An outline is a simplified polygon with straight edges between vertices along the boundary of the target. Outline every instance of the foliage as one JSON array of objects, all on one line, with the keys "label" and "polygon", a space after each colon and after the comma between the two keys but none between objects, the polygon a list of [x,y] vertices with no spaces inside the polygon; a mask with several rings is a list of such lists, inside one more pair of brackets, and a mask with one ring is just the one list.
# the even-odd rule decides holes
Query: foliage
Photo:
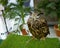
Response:
[{"label": "foliage", "polygon": [[58,28],[60,29],[60,24],[58,24]]},{"label": "foliage", "polygon": [[24,23],[25,25],[25,20],[24,19],[26,15],[28,15],[31,10],[32,9],[28,6],[29,7],[24,6],[25,1],[26,2],[30,0],[16,0],[17,2],[16,7],[14,7],[15,12],[16,12],[21,19],[22,20],[22,24],[18,27],[20,27],[20,30],[22,30]]},{"label": "foliage", "polygon": [[13,6],[16,4],[10,3],[10,5],[8,0],[0,0],[0,4],[2,4],[4,8],[3,13],[3,17],[8,18],[13,18],[17,15],[14,11],[12,7]]},{"label": "foliage", "polygon": [[3,16],[10,18],[15,18],[15,16],[20,16],[22,19],[24,23],[24,19],[25,15],[28,15],[26,14],[30,11],[30,7],[26,7],[25,8],[24,3],[28,1],[29,0],[16,0],[17,4],[14,3],[10,3],[9,5],[9,0],[0,0],[0,2],[4,7],[3,15],[4,14]]},{"label": "foliage", "polygon": [[8,2],[8,0],[0,0],[0,3],[4,6],[6,6]]},{"label": "foliage", "polygon": [[59,44],[60,46],[59,41],[57,38],[46,38],[46,40],[39,40],[31,39],[31,37],[29,36],[22,36],[11,34],[10,34],[6,40],[4,40],[0,46],[0,48],[59,48]]},{"label": "foliage", "polygon": [[23,22],[24,23],[25,23],[24,18],[30,11],[30,7],[28,7],[24,6],[24,3],[28,0],[17,0],[17,4],[15,8],[13,9],[15,9],[17,14],[19,15],[17,16],[20,16]]},{"label": "foliage", "polygon": [[[3,15],[5,18],[10,18],[11,19],[17,17],[15,16],[19,16],[19,19],[18,26],[20,22],[22,19],[22,24],[26,23],[25,22],[24,17],[29,14],[30,10],[31,10],[29,6],[28,7],[24,6],[24,3],[30,0],[16,0],[17,3],[9,3],[9,0],[0,0],[0,3],[4,6]],[[16,20],[16,19],[15,18],[15,20]]]},{"label": "foliage", "polygon": [[47,16],[49,15],[53,17],[56,16],[60,17],[60,0],[41,0],[38,5],[37,7],[39,7],[36,9],[43,9],[45,13],[46,17]]},{"label": "foliage", "polygon": [[[42,10],[40,9],[44,10],[45,16],[50,16],[54,18],[56,16],[58,19],[58,24],[59,24],[60,24],[60,22],[59,19],[60,21],[60,0],[41,0],[37,6],[37,9]],[[59,25],[59,29],[60,27]]]}]

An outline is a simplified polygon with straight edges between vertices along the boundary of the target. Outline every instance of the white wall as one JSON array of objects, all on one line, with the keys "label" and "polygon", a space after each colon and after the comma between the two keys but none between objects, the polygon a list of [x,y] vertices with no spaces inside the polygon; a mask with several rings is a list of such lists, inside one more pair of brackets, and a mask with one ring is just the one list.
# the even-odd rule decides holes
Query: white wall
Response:
[{"label": "white wall", "polygon": [[[32,2],[35,0],[30,0],[30,7],[34,7],[34,3]],[[16,3],[16,0],[10,0],[9,3],[14,2],[12,3]]]},{"label": "white wall", "polygon": [[5,35],[6,30],[4,22],[3,16],[0,15],[0,39],[5,39],[6,37],[6,33]]},{"label": "white wall", "polygon": [[34,7],[34,2],[33,1],[35,0],[30,0],[30,7]]}]

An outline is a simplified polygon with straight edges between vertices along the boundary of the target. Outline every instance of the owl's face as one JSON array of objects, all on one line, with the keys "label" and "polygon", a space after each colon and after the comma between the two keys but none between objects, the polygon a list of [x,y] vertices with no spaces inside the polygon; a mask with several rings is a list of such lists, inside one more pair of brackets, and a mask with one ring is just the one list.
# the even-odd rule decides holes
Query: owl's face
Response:
[{"label": "owl's face", "polygon": [[33,11],[30,17],[34,20],[37,20],[35,19],[40,17],[37,16],[38,14],[34,12]]}]

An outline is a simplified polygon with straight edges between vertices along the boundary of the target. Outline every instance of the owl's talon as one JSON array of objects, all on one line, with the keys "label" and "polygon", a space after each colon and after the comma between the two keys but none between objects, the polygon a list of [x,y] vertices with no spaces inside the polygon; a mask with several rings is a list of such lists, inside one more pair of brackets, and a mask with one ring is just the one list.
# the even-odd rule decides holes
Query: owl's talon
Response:
[{"label": "owl's talon", "polygon": [[45,37],[43,37],[39,40],[45,40]]}]

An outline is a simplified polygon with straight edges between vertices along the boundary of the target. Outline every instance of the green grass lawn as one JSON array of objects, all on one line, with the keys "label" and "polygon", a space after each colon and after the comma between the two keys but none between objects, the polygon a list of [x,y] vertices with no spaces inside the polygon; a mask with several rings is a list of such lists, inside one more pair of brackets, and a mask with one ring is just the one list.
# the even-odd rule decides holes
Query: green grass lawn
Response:
[{"label": "green grass lawn", "polygon": [[[57,38],[46,38],[46,40],[39,40],[31,39],[31,37],[27,36],[22,36],[11,34],[7,37],[7,39],[2,42],[0,46],[0,48],[59,48],[59,44],[60,46],[59,41]],[[29,40],[30,40],[30,41],[29,42]]]}]

